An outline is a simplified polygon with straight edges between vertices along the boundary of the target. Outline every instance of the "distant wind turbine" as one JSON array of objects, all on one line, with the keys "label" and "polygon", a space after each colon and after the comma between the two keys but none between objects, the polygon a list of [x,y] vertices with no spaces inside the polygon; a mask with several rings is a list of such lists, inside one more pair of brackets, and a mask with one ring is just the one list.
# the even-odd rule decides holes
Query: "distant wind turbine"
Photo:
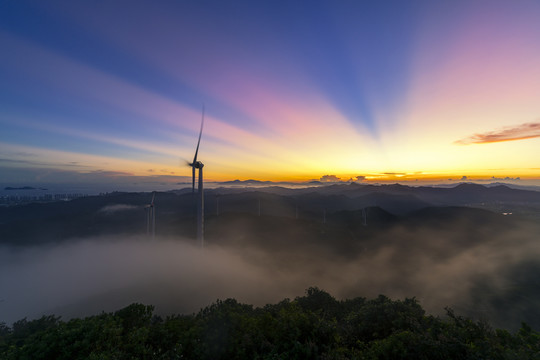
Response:
[{"label": "distant wind turbine", "polygon": [[202,248],[204,245],[204,201],[203,178],[203,170],[204,164],[200,161],[197,160],[197,157],[202,134],[204,122],[204,115],[205,109],[203,105],[202,113],[202,117],[200,131],[195,154],[193,161],[194,162],[187,164],[192,167],[192,193],[195,194],[195,173],[197,168],[199,170],[198,179],[198,190],[197,213],[197,240]]},{"label": "distant wind turbine", "polygon": [[151,203],[145,206],[146,213],[147,217],[147,235],[150,236],[150,234],[153,240],[155,237],[155,205],[154,207],[155,192],[153,192]]},{"label": "distant wind turbine", "polygon": [[367,209],[365,208],[362,209],[363,222],[363,226],[367,226]]}]

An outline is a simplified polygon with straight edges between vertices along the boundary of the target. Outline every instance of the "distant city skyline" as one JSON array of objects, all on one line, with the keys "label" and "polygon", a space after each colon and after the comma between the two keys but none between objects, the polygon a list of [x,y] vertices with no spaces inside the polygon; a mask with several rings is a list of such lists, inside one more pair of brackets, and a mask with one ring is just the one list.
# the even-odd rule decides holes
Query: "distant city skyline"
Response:
[{"label": "distant city skyline", "polygon": [[540,173],[540,1],[398,1],[364,2],[182,1],[36,2],[24,0],[0,4],[0,183],[19,184],[99,182],[126,184],[144,181],[176,185],[191,182],[190,161],[197,141],[203,103],[207,112],[199,156],[208,181],[247,180],[302,182],[313,180],[376,182],[411,182],[507,181],[540,184]]}]

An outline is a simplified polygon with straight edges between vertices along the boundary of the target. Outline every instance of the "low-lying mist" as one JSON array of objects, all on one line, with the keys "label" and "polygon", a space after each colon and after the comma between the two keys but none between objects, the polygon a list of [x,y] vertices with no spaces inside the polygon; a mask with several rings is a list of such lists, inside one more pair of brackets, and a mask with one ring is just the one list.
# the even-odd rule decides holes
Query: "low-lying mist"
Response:
[{"label": "low-lying mist", "polygon": [[0,246],[0,320],[9,324],[24,317],[33,318],[52,313],[66,318],[113,311],[134,302],[156,305],[156,313],[166,314],[195,312],[218,299],[231,298],[258,306],[302,295],[307,287],[316,286],[329,292],[338,299],[360,296],[371,297],[384,294],[393,298],[416,297],[427,311],[436,314],[443,314],[446,306],[452,307],[459,313],[485,319],[498,327],[516,328],[522,320],[540,326],[539,280],[540,268],[540,245],[536,239],[536,229],[510,228],[488,238],[470,239],[459,229],[443,232],[425,228],[414,229],[396,227],[378,235],[347,253],[331,251],[332,244],[291,243],[289,247],[271,247],[254,245],[248,240],[230,245],[209,243],[203,250],[194,245],[194,240],[158,237],[154,240],[141,237],[100,237],[73,240],[54,245],[26,247]]}]

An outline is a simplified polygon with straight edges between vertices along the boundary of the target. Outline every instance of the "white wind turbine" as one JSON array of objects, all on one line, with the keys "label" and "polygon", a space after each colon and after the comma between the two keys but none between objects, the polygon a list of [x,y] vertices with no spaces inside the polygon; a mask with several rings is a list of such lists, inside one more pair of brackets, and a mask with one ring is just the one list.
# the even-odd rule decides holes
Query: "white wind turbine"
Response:
[{"label": "white wind turbine", "polygon": [[154,207],[155,192],[153,192],[151,203],[145,206],[145,209],[147,217],[147,235],[150,236],[150,234],[153,240],[155,237],[155,205]]},{"label": "white wind turbine", "polygon": [[199,170],[198,179],[198,190],[197,213],[197,240],[202,248],[204,245],[204,201],[203,178],[203,169],[204,165],[201,161],[197,161],[197,157],[204,124],[204,112],[205,110],[203,105],[201,125],[199,136],[195,154],[193,161],[194,162],[187,164],[192,167],[192,193],[195,194],[195,173],[197,168]]}]

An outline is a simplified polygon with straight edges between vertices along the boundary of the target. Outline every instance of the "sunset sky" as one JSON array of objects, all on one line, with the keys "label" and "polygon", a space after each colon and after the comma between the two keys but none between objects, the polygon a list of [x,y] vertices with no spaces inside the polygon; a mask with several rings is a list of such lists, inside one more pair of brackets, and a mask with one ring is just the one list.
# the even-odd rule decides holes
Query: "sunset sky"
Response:
[{"label": "sunset sky", "polygon": [[281,181],[306,181],[326,175],[372,181],[447,179],[540,179],[540,1],[94,1],[18,1],[0,3],[0,182],[20,184],[42,182],[122,180],[144,176],[171,182],[189,181],[191,170],[186,164],[194,155],[203,103],[206,109],[205,126],[199,152],[207,180],[251,179]]}]

